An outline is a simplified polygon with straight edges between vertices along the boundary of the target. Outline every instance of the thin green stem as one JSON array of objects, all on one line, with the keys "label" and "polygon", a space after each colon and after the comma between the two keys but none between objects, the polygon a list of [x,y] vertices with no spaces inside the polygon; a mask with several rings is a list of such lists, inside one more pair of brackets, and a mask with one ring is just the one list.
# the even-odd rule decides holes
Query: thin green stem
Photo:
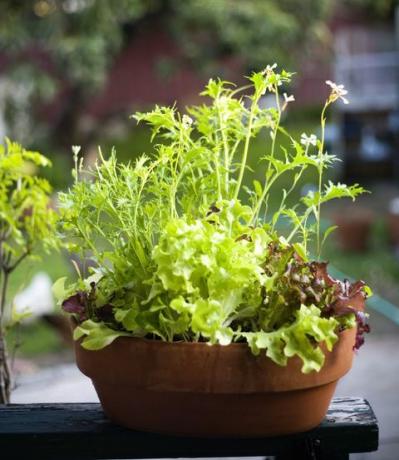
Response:
[{"label": "thin green stem", "polygon": [[10,401],[11,388],[12,384],[11,371],[9,364],[7,349],[7,345],[5,339],[4,329],[2,328],[0,331],[0,404],[8,404]]},{"label": "thin green stem", "polygon": [[26,257],[28,257],[31,252],[31,250],[28,246],[28,248],[19,258],[14,261],[12,265],[8,268],[8,272],[10,272],[14,270]]},{"label": "thin green stem", "polygon": [[[272,143],[270,157],[266,171],[265,175],[266,179],[269,175],[271,165],[271,161],[274,157],[275,153],[276,139],[278,130],[279,130],[281,118],[281,110],[279,98],[278,88],[279,87],[275,86],[275,90],[276,104],[278,112],[275,125],[273,130]],[[265,183],[265,186],[261,196],[256,205],[253,214],[252,222],[255,224],[259,216],[261,208],[266,196],[269,191],[271,186],[275,181],[277,179],[277,175],[267,183]]]},{"label": "thin green stem", "polygon": [[297,233],[298,229],[303,227],[304,222],[306,222],[308,218],[312,211],[312,208],[308,208],[305,212],[300,221],[294,228],[286,239],[287,242],[289,243],[295,235]]},{"label": "thin green stem", "polygon": [[269,180],[265,186],[263,190],[262,194],[255,207],[252,219],[252,224],[255,225],[260,213],[261,207],[263,203],[267,197],[268,193],[275,182],[280,176],[280,174],[277,174]]},{"label": "thin green stem", "polygon": [[247,158],[249,149],[250,140],[252,132],[253,122],[255,115],[255,110],[260,96],[256,94],[253,95],[251,107],[247,129],[248,129],[245,141],[242,159],[239,172],[239,176],[237,181],[236,188],[234,195],[234,199],[237,199],[240,191],[243,178],[247,162]]},{"label": "thin green stem", "polygon": [[233,96],[234,96],[240,92],[241,92],[245,90],[249,89],[253,87],[251,84],[250,84],[243,86],[231,91],[230,95]]},{"label": "thin green stem", "polygon": [[226,129],[224,125],[221,112],[219,106],[218,108],[218,112],[219,124],[222,137],[223,147],[224,151],[225,181],[225,190],[228,197],[229,187],[229,171],[230,167],[229,160],[229,150],[228,143],[225,130]]},{"label": "thin green stem", "polygon": [[[304,167],[303,167],[300,172],[296,175],[292,184],[292,185],[285,194],[282,199],[278,210],[277,213],[279,217],[285,207],[285,203],[287,198],[292,192],[295,188],[298,182],[306,168]],[[276,218],[272,224],[272,230],[274,230],[276,222],[277,222],[278,218]]]},{"label": "thin green stem", "polygon": [[218,158],[215,162],[215,169],[217,182],[218,200],[220,200],[222,199],[221,186],[220,174],[219,167],[219,163]]},{"label": "thin green stem", "polygon": [[2,273],[2,283],[0,293],[0,334],[2,334],[3,322],[5,313],[6,299],[8,285],[9,277],[9,273],[7,269],[3,266],[1,267]]},{"label": "thin green stem", "polygon": [[[306,165],[303,165],[300,171],[295,176],[293,182],[291,186],[282,198],[278,211],[277,210],[278,215],[281,215],[282,210],[284,209],[286,200],[288,196],[292,193],[296,186],[299,180],[306,169]],[[307,144],[306,147],[305,152],[305,156],[308,156],[309,144]],[[272,229],[276,228],[275,227],[275,223],[278,221],[276,219],[275,221],[272,225]]]},{"label": "thin green stem", "polygon": [[317,255],[318,259],[320,259],[321,253],[321,238],[320,231],[321,209],[322,188],[323,182],[323,172],[324,168],[323,161],[323,157],[325,137],[325,121],[326,123],[325,113],[328,106],[328,100],[323,109],[321,115],[321,138],[319,146],[318,155],[319,162],[318,167],[318,199],[317,204],[316,227]]},{"label": "thin green stem", "polygon": [[0,244],[1,253],[0,264],[1,277],[0,288],[0,403],[5,404],[9,403],[11,387],[11,371],[10,371],[5,338],[5,331],[4,324],[6,301],[10,269],[7,264],[8,257],[4,252],[3,244]]},{"label": "thin green stem", "polygon": [[238,147],[241,141],[241,139],[238,139],[234,144],[231,150],[230,155],[230,160],[229,158],[230,164],[231,164],[233,160]]}]

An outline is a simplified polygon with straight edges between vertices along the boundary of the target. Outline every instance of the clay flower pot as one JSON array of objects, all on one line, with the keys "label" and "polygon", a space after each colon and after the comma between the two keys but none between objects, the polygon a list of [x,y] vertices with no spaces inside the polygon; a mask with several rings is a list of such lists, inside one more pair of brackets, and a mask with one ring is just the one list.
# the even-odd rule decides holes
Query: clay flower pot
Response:
[{"label": "clay flower pot", "polygon": [[74,342],[72,337],[72,333],[70,323],[65,315],[58,313],[49,313],[41,316],[42,319],[56,331],[61,338],[64,344],[69,347],[72,347]]},{"label": "clay flower pot", "polygon": [[341,250],[348,252],[364,252],[368,250],[369,244],[369,239],[371,231],[371,227],[374,220],[374,217],[372,213],[366,209],[353,208],[348,208],[343,210],[340,214],[336,214],[333,218],[334,224],[338,226],[336,230],[336,234]]},{"label": "clay flower pot", "polygon": [[98,351],[87,351],[77,341],[75,347],[78,366],[83,373],[92,379],[105,413],[114,422],[132,429],[176,435],[207,437],[256,437],[278,435],[309,430],[319,424],[325,415],[339,378],[348,372],[352,363],[356,330],[352,329],[339,333],[339,339],[332,352],[326,352],[325,364],[319,373],[302,374],[300,361],[297,357],[289,359],[286,367],[280,367],[264,355],[254,357],[246,344],[218,345],[210,346],[204,343],[177,342],[173,343],[135,338],[118,338],[110,345]]},{"label": "clay flower pot", "polygon": [[399,248],[399,196],[390,202],[388,215],[387,218],[388,233],[389,239],[390,244],[395,248]]}]

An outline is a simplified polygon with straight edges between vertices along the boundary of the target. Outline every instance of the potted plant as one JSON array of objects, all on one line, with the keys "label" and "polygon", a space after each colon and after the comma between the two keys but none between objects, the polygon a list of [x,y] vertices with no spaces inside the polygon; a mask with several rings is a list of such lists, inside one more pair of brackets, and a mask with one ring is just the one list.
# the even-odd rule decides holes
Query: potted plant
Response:
[{"label": "potted plant", "polygon": [[[150,124],[156,141],[153,158],[143,155],[133,164],[119,164],[113,151],[107,160],[100,151],[97,164],[84,173],[75,147],[75,185],[61,196],[61,229],[70,247],[92,263],[91,275],[67,286],[62,278],[53,288],[64,310],[73,315],[78,367],[92,379],[106,414],[116,422],[134,429],[193,436],[264,436],[306,430],[318,424],[325,414],[337,381],[351,367],[353,348],[360,345],[365,326],[363,308],[368,289],[362,282],[352,284],[335,280],[327,274],[327,264],[319,261],[324,236],[320,231],[320,206],[331,199],[345,197],[354,198],[364,190],[357,185],[323,183],[324,170],[337,159],[324,151],[324,130],[326,109],[345,94],[345,89],[330,82],[331,91],[321,115],[322,136],[305,135],[297,142],[280,124],[282,114],[294,97],[280,94],[281,87],[290,81],[291,74],[271,66],[249,77],[249,85],[239,88],[220,80],[210,80],[203,93],[211,103],[190,108],[183,116],[174,108],[156,106],[152,112],[134,114],[136,120]],[[293,206],[286,204],[306,170],[314,170],[319,186]],[[256,173],[249,168],[252,140],[266,134],[263,155],[256,160]],[[275,96],[276,108],[263,108],[259,101],[268,91]],[[289,188],[282,190],[280,180],[290,174]],[[310,260],[310,244],[314,236],[316,260]],[[288,139],[289,149],[276,147],[282,138]],[[278,224],[285,220],[287,229],[277,231]]]},{"label": "potted plant", "polygon": [[375,219],[374,213],[368,209],[352,206],[347,206],[338,213],[333,216],[333,221],[337,228],[336,236],[339,247],[342,251],[351,252],[365,252],[369,249],[372,226]]},{"label": "potted plant", "polygon": [[399,197],[395,197],[390,201],[389,206],[387,218],[387,223],[389,244],[394,248],[395,253],[399,252],[398,251],[399,245]]},{"label": "potted plant", "polygon": [[6,404],[10,402],[10,396],[12,388],[12,375],[7,348],[6,336],[11,326],[17,324],[28,312],[19,313],[13,307],[9,294],[10,281],[15,271],[25,259],[38,257],[39,248],[46,249],[56,246],[56,241],[54,237],[56,214],[50,205],[51,188],[49,183],[35,174],[38,168],[51,166],[50,160],[37,152],[27,150],[17,143],[5,138],[5,145],[0,144],[0,404]]}]

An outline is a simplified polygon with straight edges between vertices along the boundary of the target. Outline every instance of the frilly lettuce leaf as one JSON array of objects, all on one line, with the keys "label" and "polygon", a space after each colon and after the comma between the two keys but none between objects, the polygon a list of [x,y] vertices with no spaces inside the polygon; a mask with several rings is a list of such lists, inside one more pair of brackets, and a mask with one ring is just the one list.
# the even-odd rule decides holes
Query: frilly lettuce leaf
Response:
[{"label": "frilly lettuce leaf", "polygon": [[287,359],[294,356],[298,356],[303,361],[302,372],[307,373],[320,370],[324,363],[325,358],[324,354],[319,345],[323,341],[330,352],[338,338],[336,331],[338,322],[334,317],[326,318],[320,317],[321,311],[313,305],[309,307],[302,305],[299,310],[295,313],[296,318],[293,323],[275,331],[269,332],[260,331],[256,332],[242,333],[242,336],[245,337],[254,354],[259,354],[261,350],[265,350],[268,357],[278,364],[283,366],[287,364]]},{"label": "frilly lettuce leaf", "polygon": [[[325,359],[321,343],[330,351],[338,338],[336,332],[341,327],[354,327],[353,309],[340,309],[342,295],[357,293],[359,302],[363,300],[362,284],[352,285],[341,284],[327,275],[326,264],[308,263],[303,260],[297,247],[272,240],[266,229],[238,226],[234,227],[230,213],[238,213],[245,223],[245,208],[236,207],[229,203],[228,211],[222,212],[218,202],[204,219],[177,218],[169,221],[152,253],[153,267],[152,277],[144,281],[143,286],[149,286],[140,295],[128,285],[108,296],[102,278],[92,282],[90,291],[84,286],[84,305],[93,302],[95,320],[83,317],[74,334],[75,339],[82,339],[82,347],[92,350],[102,349],[120,336],[156,336],[165,341],[183,340],[194,341],[204,340],[211,344],[227,345],[233,342],[246,341],[254,354],[258,354],[263,350],[269,358],[279,365],[286,365],[289,358],[297,356],[302,360],[302,372],[320,371]],[[67,291],[62,278],[53,288],[61,299]],[[64,310],[67,302],[73,297],[63,301]]]},{"label": "frilly lettuce leaf", "polygon": [[[229,213],[225,217],[222,212],[218,217],[212,215],[212,222],[197,220],[191,223],[179,218],[168,223],[163,234],[153,252],[153,259],[157,267],[153,282],[153,292],[167,293],[169,298],[168,309],[173,311],[175,323],[185,317],[187,327],[198,337],[202,336],[209,339],[211,343],[229,344],[233,338],[233,332],[229,327],[230,323],[239,317],[244,303],[247,314],[250,309],[253,313],[261,303],[261,289],[266,283],[268,278],[261,267],[265,252],[270,239],[262,229],[249,229],[250,234],[239,240],[234,236],[234,231],[227,230],[231,223]],[[214,225],[217,219],[219,225]]]},{"label": "frilly lettuce leaf", "polygon": [[86,320],[76,327],[74,330],[73,336],[74,340],[78,340],[83,337],[81,344],[86,350],[99,350],[111,344],[117,337],[132,335],[125,332],[113,330],[101,322],[97,322],[90,320]]}]

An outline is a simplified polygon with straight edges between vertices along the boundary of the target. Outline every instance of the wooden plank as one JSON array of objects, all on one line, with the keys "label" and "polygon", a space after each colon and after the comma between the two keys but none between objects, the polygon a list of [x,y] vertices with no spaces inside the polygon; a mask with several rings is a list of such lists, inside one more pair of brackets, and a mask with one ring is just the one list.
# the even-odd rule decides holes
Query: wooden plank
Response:
[{"label": "wooden plank", "polygon": [[41,404],[0,406],[0,451],[4,459],[11,460],[32,457],[44,460],[56,458],[60,460],[73,459],[89,460],[102,459],[201,457],[232,457],[278,455],[282,458],[291,455],[295,458],[299,458],[298,453],[308,451],[311,456],[302,458],[321,458],[328,453],[339,455],[347,453],[374,451],[378,446],[378,426],[376,418],[368,402],[361,398],[335,398],[330,406],[327,416],[320,426],[310,432],[281,437],[252,439],[209,439],[176,437],[131,431],[113,424],[106,419],[99,404]]}]

